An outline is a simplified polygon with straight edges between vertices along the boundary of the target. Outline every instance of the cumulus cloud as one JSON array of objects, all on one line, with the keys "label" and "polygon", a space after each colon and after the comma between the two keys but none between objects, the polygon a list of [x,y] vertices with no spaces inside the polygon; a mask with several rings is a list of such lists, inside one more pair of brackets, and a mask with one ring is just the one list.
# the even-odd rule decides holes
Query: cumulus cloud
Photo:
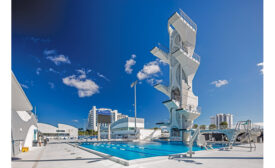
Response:
[{"label": "cumulus cloud", "polygon": [[85,70],[83,69],[77,69],[79,70],[75,70],[80,74],[79,77],[81,79],[85,79],[87,77],[86,74]]},{"label": "cumulus cloud", "polygon": [[157,61],[154,61],[150,62],[142,67],[144,68],[138,72],[137,77],[140,81],[141,80],[151,77],[153,75],[158,73],[159,71],[160,73],[159,61],[155,60]]},{"label": "cumulus cloud", "polygon": [[60,65],[62,63],[67,64],[71,64],[71,63],[69,59],[69,58],[62,54],[58,54],[56,50],[44,50],[44,55],[48,56],[45,58],[51,61],[57,65]]},{"label": "cumulus cloud", "polygon": [[263,71],[263,62],[259,63],[256,65],[261,68],[260,70],[261,74],[265,73]]},{"label": "cumulus cloud", "polygon": [[61,65],[59,64],[64,63],[71,64],[71,63],[68,57],[67,57],[63,55],[56,55],[54,56],[50,56],[46,57],[47,59],[52,61],[53,62],[57,65]]},{"label": "cumulus cloud", "polygon": [[126,61],[126,63],[124,67],[125,67],[125,72],[129,74],[131,74],[133,70],[132,67],[132,66],[136,64],[136,61],[134,60],[136,56],[137,55],[133,54],[132,55],[130,59]]},{"label": "cumulus cloud", "polygon": [[99,87],[95,82],[90,79],[87,79],[86,72],[83,70],[78,70],[76,71],[80,74],[78,75],[73,75],[63,78],[62,80],[65,85],[76,88],[78,91],[78,96],[82,98],[83,97],[89,97],[93,95],[94,94],[99,92]]},{"label": "cumulus cloud", "polygon": [[36,74],[39,75],[41,70],[43,70],[41,68],[37,68],[36,70]]},{"label": "cumulus cloud", "polygon": [[216,87],[220,87],[224,85],[227,85],[228,83],[228,81],[226,80],[216,80],[218,81],[214,81],[210,83],[216,86]]},{"label": "cumulus cloud", "polygon": [[51,89],[53,89],[55,87],[54,83],[50,82],[47,83],[49,84]]}]

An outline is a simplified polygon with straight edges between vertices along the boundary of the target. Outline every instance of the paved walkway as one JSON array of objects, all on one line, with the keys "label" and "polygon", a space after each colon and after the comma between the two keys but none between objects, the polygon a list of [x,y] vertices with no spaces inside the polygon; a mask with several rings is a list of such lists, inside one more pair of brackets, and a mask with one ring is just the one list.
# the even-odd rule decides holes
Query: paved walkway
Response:
[{"label": "paved walkway", "polygon": [[[49,144],[45,147],[35,148],[31,151],[17,155],[18,160],[12,161],[12,168],[85,168],[98,168],[96,167],[105,168],[117,168],[126,167],[114,162],[77,148],[71,146],[66,144]],[[249,168],[263,168],[263,144],[257,144],[257,150],[250,153],[248,148],[243,148],[235,147],[230,151],[218,151],[220,150],[202,151],[196,152],[193,158],[175,158],[170,160],[166,159],[130,166],[126,166],[129,168],[150,168],[154,167],[159,168],[165,168],[169,167],[178,168],[186,167],[191,168],[201,168],[199,167],[208,168],[230,168],[234,167]]]}]

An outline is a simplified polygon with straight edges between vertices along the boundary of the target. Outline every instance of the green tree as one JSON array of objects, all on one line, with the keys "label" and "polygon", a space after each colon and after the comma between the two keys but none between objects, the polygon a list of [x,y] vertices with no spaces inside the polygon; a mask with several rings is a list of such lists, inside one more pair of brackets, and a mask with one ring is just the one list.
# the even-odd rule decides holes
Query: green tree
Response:
[{"label": "green tree", "polygon": [[192,128],[195,129],[199,128],[198,127],[198,124],[194,124]]},{"label": "green tree", "polygon": [[228,127],[228,123],[225,121],[220,123],[220,128],[223,129],[227,129]]},{"label": "green tree", "polygon": [[200,125],[200,129],[203,130],[207,129],[206,128],[206,125]]},{"label": "green tree", "polygon": [[214,124],[210,124],[209,127],[210,130],[216,129],[216,125]]}]

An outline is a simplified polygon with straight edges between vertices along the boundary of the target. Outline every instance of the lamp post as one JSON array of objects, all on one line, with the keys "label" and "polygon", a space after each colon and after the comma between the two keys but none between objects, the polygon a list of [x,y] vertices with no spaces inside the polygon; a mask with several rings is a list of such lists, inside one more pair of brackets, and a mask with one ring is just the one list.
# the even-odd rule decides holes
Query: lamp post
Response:
[{"label": "lamp post", "polygon": [[85,138],[85,131],[86,133],[85,128],[86,119],[83,119],[83,126],[84,136]]},{"label": "lamp post", "polygon": [[136,129],[137,131],[136,124],[136,85],[138,81],[137,80],[131,84],[131,88],[135,87],[134,88],[134,99],[135,105],[134,103],[135,107],[135,136],[136,134]]}]

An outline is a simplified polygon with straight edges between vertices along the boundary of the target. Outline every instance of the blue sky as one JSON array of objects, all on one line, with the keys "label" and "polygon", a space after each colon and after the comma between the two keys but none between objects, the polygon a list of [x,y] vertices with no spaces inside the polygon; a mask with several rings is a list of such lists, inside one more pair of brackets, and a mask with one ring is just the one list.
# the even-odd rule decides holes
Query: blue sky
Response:
[{"label": "blue sky", "polygon": [[92,106],[111,108],[130,116],[134,116],[133,106],[134,100],[133,90],[130,86],[131,82],[135,81],[139,72],[140,82],[137,87],[137,116],[145,119],[145,126],[149,128],[154,127],[156,122],[168,120],[169,114],[162,102],[169,98],[153,88],[152,83],[161,82],[168,85],[168,66],[161,63],[149,51],[159,43],[168,47],[169,42],[167,23],[169,17],[180,8],[198,25],[196,51],[201,57],[201,63],[193,82],[193,91],[199,98],[199,104],[202,108],[202,114],[194,123],[210,125],[210,116],[220,113],[232,113],[235,121],[249,119],[255,122],[263,122],[263,77],[261,64],[263,60],[263,3],[259,0],[215,0],[207,1],[203,0],[161,1],[157,0],[147,1],[143,0],[135,1],[90,1],[86,0],[76,1],[38,1],[26,0],[22,1],[14,0],[12,10],[12,69],[32,104],[36,107],[39,121],[51,124],[64,123],[83,128],[83,122]]}]

